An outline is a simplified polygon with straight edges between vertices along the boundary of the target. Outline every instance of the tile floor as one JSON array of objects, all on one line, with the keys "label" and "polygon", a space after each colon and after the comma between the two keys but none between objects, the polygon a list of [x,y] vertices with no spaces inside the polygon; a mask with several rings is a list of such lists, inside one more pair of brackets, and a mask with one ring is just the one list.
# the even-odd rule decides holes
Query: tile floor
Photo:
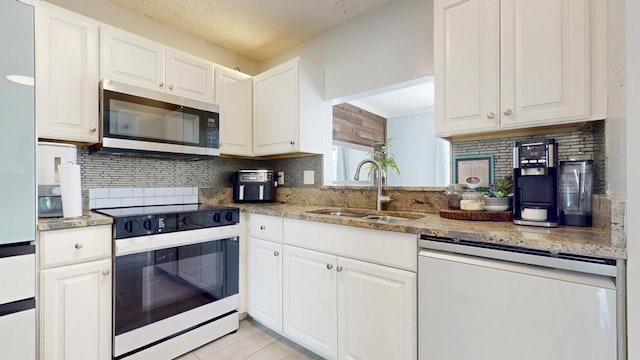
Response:
[{"label": "tile floor", "polygon": [[247,319],[240,321],[239,330],[234,334],[230,334],[216,340],[178,358],[177,360],[239,360],[243,359],[252,360],[320,360],[322,358],[297,345],[259,324]]}]

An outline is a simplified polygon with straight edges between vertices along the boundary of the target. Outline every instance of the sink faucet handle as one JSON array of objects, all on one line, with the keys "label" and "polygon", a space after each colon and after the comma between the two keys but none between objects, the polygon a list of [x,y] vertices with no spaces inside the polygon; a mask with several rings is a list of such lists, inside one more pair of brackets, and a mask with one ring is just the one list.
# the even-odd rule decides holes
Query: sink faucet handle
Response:
[{"label": "sink faucet handle", "polygon": [[390,196],[382,195],[380,196],[379,197],[379,201],[382,203],[387,203],[391,201],[391,197]]}]

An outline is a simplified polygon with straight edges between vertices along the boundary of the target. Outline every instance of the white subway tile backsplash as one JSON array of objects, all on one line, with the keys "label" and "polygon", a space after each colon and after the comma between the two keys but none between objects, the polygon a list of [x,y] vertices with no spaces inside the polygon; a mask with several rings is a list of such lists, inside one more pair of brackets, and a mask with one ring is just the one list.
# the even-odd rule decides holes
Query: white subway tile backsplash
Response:
[{"label": "white subway tile backsplash", "polygon": [[179,187],[175,188],[175,195],[178,196],[192,195],[192,189],[194,188],[188,187]]},{"label": "white subway tile backsplash", "polygon": [[190,204],[198,202],[198,187],[182,187],[172,188],[168,187],[156,188],[134,188],[115,187],[111,188],[95,188],[89,189],[89,208],[121,207],[175,204]]},{"label": "white subway tile backsplash", "polygon": [[122,206],[128,207],[131,206],[143,206],[144,204],[144,198],[140,197],[134,197],[130,198],[123,198],[122,201]]},{"label": "white subway tile backsplash", "polygon": [[100,208],[121,207],[122,205],[121,199],[96,199],[95,208]]},{"label": "white subway tile backsplash", "polygon": [[99,188],[95,189],[95,197],[96,199],[107,198],[109,197],[109,189],[107,188]]},{"label": "white subway tile backsplash", "polygon": [[170,188],[164,187],[166,188],[156,188],[155,191],[155,196],[175,196],[175,188]]},{"label": "white subway tile backsplash", "polygon": [[198,196],[184,196],[184,203],[198,203]]},{"label": "white subway tile backsplash", "polygon": [[145,197],[143,201],[143,203],[145,206],[150,205],[164,205],[166,204],[165,199],[164,197]]},{"label": "white subway tile backsplash", "polygon": [[168,204],[183,204],[184,202],[184,197],[182,196],[169,196],[165,197],[165,203]]},{"label": "white subway tile backsplash", "polygon": [[133,195],[133,188],[110,188],[109,191],[109,197],[112,198],[131,198]]}]

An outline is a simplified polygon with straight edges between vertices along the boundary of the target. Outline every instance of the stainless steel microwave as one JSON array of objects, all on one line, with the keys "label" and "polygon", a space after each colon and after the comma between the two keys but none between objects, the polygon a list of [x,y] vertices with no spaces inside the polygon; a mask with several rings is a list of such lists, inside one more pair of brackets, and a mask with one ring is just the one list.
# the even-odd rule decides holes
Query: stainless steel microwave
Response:
[{"label": "stainless steel microwave", "polygon": [[192,100],[170,94],[138,87],[110,80],[104,79],[100,83],[100,143],[91,146],[91,152],[99,152],[126,155],[135,155],[197,159],[219,155],[219,107],[215,104]]}]

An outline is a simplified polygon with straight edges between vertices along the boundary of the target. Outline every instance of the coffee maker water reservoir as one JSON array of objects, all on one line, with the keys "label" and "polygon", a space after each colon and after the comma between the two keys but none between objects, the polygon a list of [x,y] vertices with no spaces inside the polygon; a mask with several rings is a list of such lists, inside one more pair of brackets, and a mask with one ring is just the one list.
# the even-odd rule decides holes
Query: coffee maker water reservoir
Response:
[{"label": "coffee maker water reservoir", "polygon": [[560,223],[564,225],[592,227],[592,213],[591,205],[593,174],[592,170],[593,164],[593,160],[584,160],[582,161],[562,161],[560,164],[560,178],[559,182],[560,192]]}]

